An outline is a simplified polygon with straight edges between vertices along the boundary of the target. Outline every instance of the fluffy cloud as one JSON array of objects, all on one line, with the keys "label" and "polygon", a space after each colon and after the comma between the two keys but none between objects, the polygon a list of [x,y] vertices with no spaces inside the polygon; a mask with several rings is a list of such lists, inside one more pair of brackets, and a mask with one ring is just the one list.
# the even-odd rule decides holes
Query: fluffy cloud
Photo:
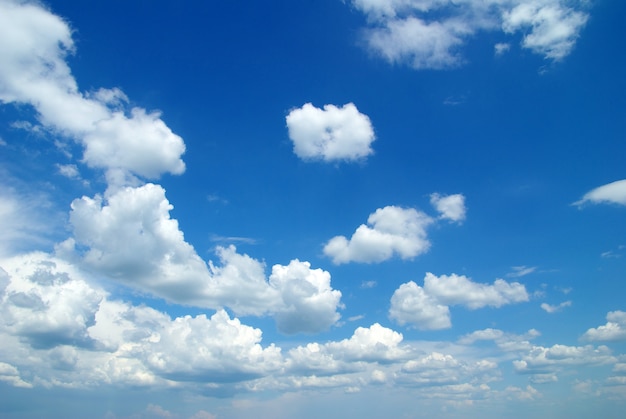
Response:
[{"label": "fluffy cloud", "polygon": [[492,285],[476,283],[464,276],[460,275],[452,274],[448,276],[444,275],[437,277],[431,273],[427,273],[424,280],[424,290],[443,304],[454,305],[460,304],[472,309],[481,308],[487,306],[498,307],[508,304],[528,301],[528,294],[524,286],[517,282],[509,283],[501,279],[496,279]]},{"label": "fluffy cloud", "polygon": [[557,344],[551,347],[535,346],[520,360],[513,361],[515,371],[522,374],[543,374],[560,370],[572,366],[601,365],[614,363],[618,360],[611,353],[610,349],[605,346],[594,347],[590,345],[577,347]]},{"label": "fluffy cloud", "polygon": [[274,315],[278,328],[285,333],[310,332],[315,333],[324,330],[338,321],[340,317],[336,310],[340,306],[341,292],[332,289],[330,282],[331,277],[329,273],[320,269],[310,269],[310,263],[293,260],[288,266],[274,265],[268,283],[279,292],[283,303],[276,311]]},{"label": "fluffy cloud", "polygon": [[397,254],[403,259],[410,259],[429,250],[430,244],[427,238],[426,229],[434,220],[422,212],[411,208],[407,209],[395,206],[388,206],[378,209],[368,217],[368,225],[360,225],[349,240],[343,236],[337,236],[331,239],[324,247],[324,254],[332,258],[335,264],[354,262],[376,263],[386,260]]},{"label": "fluffy cloud", "polygon": [[206,263],[197,254],[194,248],[186,242],[176,220],[169,217],[172,206],[166,198],[164,189],[160,185],[148,184],[138,187],[125,187],[105,198],[98,196],[94,198],[84,197],[73,202],[70,220],[75,235],[58,247],[58,253],[70,259],[76,259],[90,269],[126,285],[177,303],[217,309],[227,306],[239,315],[274,315],[280,330],[286,333],[308,332],[312,333],[327,329],[338,320],[341,293],[330,286],[330,273],[319,269],[311,269],[309,262],[292,261],[288,266],[274,265],[269,281],[264,272],[265,266],[251,257],[237,253],[234,246],[216,248],[220,264]]},{"label": "fluffy cloud", "polygon": [[400,324],[408,324],[421,330],[437,330],[451,327],[449,305],[463,305],[471,309],[478,309],[486,306],[499,307],[507,304],[528,301],[528,295],[524,286],[516,282],[510,283],[498,278],[493,285],[476,283],[465,277],[454,274],[449,276],[443,275],[438,277],[428,272],[424,279],[424,288],[411,281],[401,285],[394,293],[391,299],[391,306],[389,312],[389,316]]},{"label": "fluffy cloud", "polygon": [[582,199],[574,203],[574,205],[581,205],[589,202],[594,204],[603,203],[610,203],[622,205],[626,205],[626,179],[600,186],[590,191],[584,195]]},{"label": "fluffy cloud", "polygon": [[[451,1],[443,0],[398,0],[388,1],[366,0],[353,0],[352,4],[368,17],[368,28],[363,32],[368,47],[391,63],[406,63],[416,69],[430,68],[435,69],[454,67],[464,63],[459,50],[466,41],[480,31],[494,31],[501,30],[507,34],[523,33],[522,47],[551,59],[558,60],[569,54],[588,18],[584,11],[582,2],[568,2],[564,0],[490,0],[477,2],[472,0]],[[503,51],[506,44],[499,43],[495,51]]]},{"label": "fluffy cloud", "polygon": [[590,341],[619,341],[626,340],[626,312],[617,310],[608,313],[606,317],[607,323],[596,328],[589,328],[582,337],[583,340]]},{"label": "fluffy cloud", "polygon": [[408,324],[422,330],[434,330],[443,329],[451,327],[450,315],[448,306],[441,304],[434,298],[426,293],[423,288],[419,286],[411,280],[410,282],[403,284],[395,291],[391,299],[391,306],[389,312],[389,317],[395,320],[401,325]]},{"label": "fluffy cloud", "polygon": [[440,214],[439,218],[448,220],[452,222],[460,223],[464,221],[466,216],[465,198],[462,194],[444,195],[443,196],[437,193],[430,194],[430,202]]},{"label": "fluffy cloud", "polygon": [[300,108],[294,109],[287,115],[286,120],[289,136],[294,145],[294,153],[303,160],[316,159],[327,161],[349,160],[360,160],[373,153],[371,143],[376,139],[370,120],[367,115],[360,113],[354,104],[349,103],[340,108],[333,105],[324,105],[323,109],[316,108],[312,104],[308,103]]},{"label": "fluffy cloud", "polygon": [[119,89],[102,89],[92,94],[84,94],[80,92],[65,59],[74,48],[71,31],[66,22],[37,5],[8,0],[0,3],[0,59],[3,63],[0,73],[0,100],[6,103],[24,103],[32,105],[36,109],[40,123],[47,128],[72,138],[85,147],[83,159],[88,165],[114,172],[121,172],[123,176],[108,176],[109,180],[124,180],[135,175],[154,179],[164,172],[179,174],[186,169],[181,157],[185,150],[183,140],[169,129],[161,119],[158,112],[149,113],[140,108],[125,109],[127,98]]}]

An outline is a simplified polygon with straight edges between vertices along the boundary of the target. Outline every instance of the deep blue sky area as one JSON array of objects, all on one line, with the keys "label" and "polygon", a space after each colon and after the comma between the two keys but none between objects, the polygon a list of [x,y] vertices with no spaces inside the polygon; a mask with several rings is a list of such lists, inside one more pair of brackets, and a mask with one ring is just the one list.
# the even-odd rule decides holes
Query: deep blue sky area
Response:
[{"label": "deep blue sky area", "polygon": [[0,0],[0,325],[0,416],[10,418],[63,417],[107,418],[382,417],[621,417],[626,399],[626,173],[625,2],[602,0],[469,0],[451,1],[297,0],[216,2]]}]

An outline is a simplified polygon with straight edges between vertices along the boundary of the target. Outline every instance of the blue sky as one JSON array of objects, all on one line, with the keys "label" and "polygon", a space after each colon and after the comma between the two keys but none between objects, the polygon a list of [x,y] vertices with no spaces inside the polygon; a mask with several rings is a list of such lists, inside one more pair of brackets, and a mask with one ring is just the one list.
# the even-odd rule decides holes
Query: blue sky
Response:
[{"label": "blue sky", "polygon": [[626,79],[622,2],[574,0],[330,0],[198,2],[105,2],[0,0],[0,351],[0,416],[10,418],[61,417],[107,418],[382,417],[621,417],[626,399],[626,221]]}]

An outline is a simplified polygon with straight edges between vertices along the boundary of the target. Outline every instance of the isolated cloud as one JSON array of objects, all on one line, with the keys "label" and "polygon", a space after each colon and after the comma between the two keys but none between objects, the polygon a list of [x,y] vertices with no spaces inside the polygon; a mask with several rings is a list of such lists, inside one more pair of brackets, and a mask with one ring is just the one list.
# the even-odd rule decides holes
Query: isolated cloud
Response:
[{"label": "isolated cloud", "polygon": [[626,179],[600,186],[590,191],[584,195],[582,199],[574,203],[574,205],[581,205],[587,203],[592,203],[596,204],[603,203],[610,203],[622,205],[626,205]]},{"label": "isolated cloud", "polygon": [[401,325],[408,324],[421,330],[435,330],[451,328],[450,314],[448,306],[441,304],[434,298],[426,293],[423,288],[419,286],[411,280],[410,282],[403,284],[395,291],[391,299],[391,306],[389,312],[390,318],[395,320]]},{"label": "isolated cloud", "polygon": [[434,297],[441,303],[449,305],[463,305],[471,309],[481,308],[487,306],[498,307],[509,304],[528,301],[529,297],[524,285],[517,282],[510,283],[500,279],[496,279],[492,285],[477,283],[462,275],[451,274],[450,276],[442,275],[438,277],[429,272],[424,279],[424,288],[425,292]]},{"label": "isolated cloud", "polygon": [[123,180],[134,175],[150,178],[155,178],[166,172],[180,174],[186,169],[181,157],[185,150],[183,140],[169,129],[161,119],[158,112],[149,113],[138,107],[126,110],[127,98],[119,89],[101,89],[92,94],[82,94],[64,58],[75,50],[70,30],[66,22],[36,4],[9,0],[0,2],[0,59],[3,63],[0,73],[0,101],[7,103],[23,103],[32,105],[37,112],[39,121],[44,127],[69,137],[82,144],[85,148],[83,159],[89,166],[121,172],[124,176],[108,176],[110,180]]},{"label": "isolated cloud", "polygon": [[354,104],[349,103],[341,107],[328,104],[321,109],[314,107],[310,102],[299,108],[294,109],[287,115],[286,120],[289,136],[294,145],[294,153],[303,160],[311,160],[335,161],[342,160],[350,161],[363,159],[374,152],[370,144],[375,140],[375,136],[372,125],[368,116],[360,113]]},{"label": "isolated cloud", "polygon": [[583,340],[590,341],[619,341],[626,340],[626,312],[617,310],[608,313],[606,317],[607,319],[607,324],[594,328],[588,329],[582,337]]},{"label": "isolated cloud", "polygon": [[570,301],[566,301],[556,305],[551,305],[547,303],[543,303],[541,304],[541,308],[548,313],[552,314],[561,311],[563,308],[571,306],[572,302]]},{"label": "isolated cloud", "polygon": [[389,316],[400,324],[407,324],[422,330],[437,330],[451,327],[449,305],[462,305],[470,309],[478,309],[486,306],[499,307],[507,304],[528,301],[528,295],[524,286],[518,283],[508,283],[501,279],[497,279],[492,286],[473,282],[469,278],[454,274],[437,277],[431,273],[427,273],[424,279],[424,288],[411,281],[401,285],[394,293],[391,299],[391,306],[389,312]]},{"label": "isolated cloud", "polygon": [[337,236],[331,239],[324,247],[324,254],[332,258],[334,264],[353,262],[375,263],[384,261],[397,254],[403,259],[410,259],[429,250],[430,244],[427,238],[426,228],[435,221],[424,213],[412,208],[403,208],[395,206],[389,206],[378,209],[368,217],[367,225],[360,225],[349,240],[343,236]]},{"label": "isolated cloud", "polygon": [[465,219],[466,215],[465,198],[463,194],[443,195],[443,196],[437,193],[430,194],[430,202],[440,214],[439,218],[448,220],[452,222],[462,223]]},{"label": "isolated cloud", "polygon": [[[463,45],[480,31],[501,31],[510,35],[521,32],[523,37],[521,46],[549,59],[560,60],[569,54],[588,18],[583,2],[571,2],[564,0],[489,0],[483,1],[463,0],[459,1],[441,0],[398,0],[388,1],[366,0],[352,0],[354,7],[366,15],[368,22],[364,35],[368,48],[392,63],[405,63],[416,69],[438,69],[454,67],[463,64],[464,60],[460,51]],[[495,47],[498,54],[508,49],[507,43],[498,43]]]}]

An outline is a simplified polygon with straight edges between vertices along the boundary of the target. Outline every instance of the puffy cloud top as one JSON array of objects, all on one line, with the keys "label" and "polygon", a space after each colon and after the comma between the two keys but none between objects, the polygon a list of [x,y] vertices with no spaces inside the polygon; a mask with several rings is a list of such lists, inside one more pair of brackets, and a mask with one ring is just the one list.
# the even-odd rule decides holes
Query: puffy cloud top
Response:
[{"label": "puffy cloud top", "polygon": [[606,317],[607,323],[596,328],[589,328],[582,337],[583,340],[590,341],[621,341],[626,340],[626,312],[617,310],[608,313]]},{"label": "puffy cloud top", "polygon": [[323,109],[316,108],[310,102],[301,107],[293,110],[287,115],[286,120],[289,136],[294,145],[294,153],[303,160],[310,160],[337,161],[342,160],[351,161],[363,159],[374,152],[370,144],[375,140],[375,136],[372,125],[368,116],[360,113],[352,102],[340,107],[330,104],[324,105]]},{"label": "puffy cloud top", "polygon": [[433,223],[433,219],[424,213],[412,208],[407,209],[395,206],[389,206],[378,209],[368,217],[368,225],[360,225],[349,240],[343,236],[337,236],[331,239],[324,247],[324,253],[333,259],[334,264],[353,262],[363,262],[368,263],[379,262],[389,259],[396,253],[403,259],[410,259],[429,250],[430,244],[427,238],[426,227]]},{"label": "puffy cloud top", "polygon": [[430,194],[430,202],[440,214],[440,218],[448,220],[452,222],[456,222],[460,223],[464,221],[466,216],[465,197],[461,194],[445,195],[441,195],[437,193]]}]

